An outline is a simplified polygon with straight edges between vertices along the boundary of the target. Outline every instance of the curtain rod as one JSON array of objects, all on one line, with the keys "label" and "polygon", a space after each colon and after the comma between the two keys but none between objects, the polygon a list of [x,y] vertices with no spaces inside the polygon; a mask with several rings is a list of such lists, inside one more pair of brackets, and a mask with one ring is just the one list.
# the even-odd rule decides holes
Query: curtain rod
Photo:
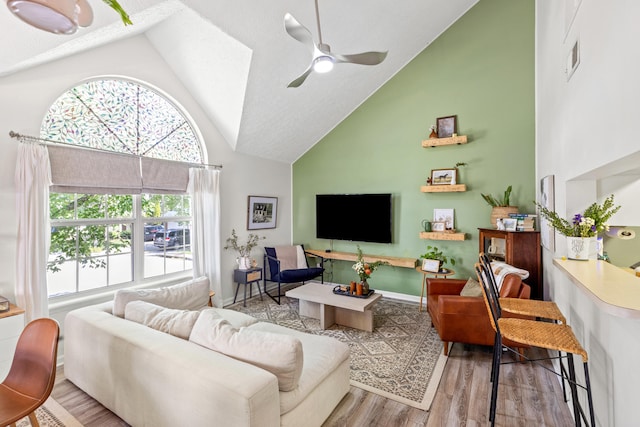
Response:
[{"label": "curtain rod", "polygon": [[[79,149],[92,150],[102,152],[113,153],[141,158],[143,156],[127,153],[123,153],[91,147],[87,147],[48,139],[25,135],[13,131],[9,131],[9,136],[20,141],[32,141],[44,145],[64,145]],[[186,163],[194,167],[222,169],[222,165],[199,163],[183,162],[174,160],[160,159],[158,160],[172,161],[182,163]]]}]

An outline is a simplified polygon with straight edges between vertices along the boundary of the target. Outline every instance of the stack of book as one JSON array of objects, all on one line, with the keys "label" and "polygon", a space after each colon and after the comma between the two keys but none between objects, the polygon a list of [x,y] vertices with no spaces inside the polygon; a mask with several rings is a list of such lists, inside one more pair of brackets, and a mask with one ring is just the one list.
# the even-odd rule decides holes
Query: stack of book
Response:
[{"label": "stack of book", "polygon": [[533,214],[521,213],[511,213],[508,215],[512,218],[517,219],[516,231],[535,231],[535,222],[537,215]]}]

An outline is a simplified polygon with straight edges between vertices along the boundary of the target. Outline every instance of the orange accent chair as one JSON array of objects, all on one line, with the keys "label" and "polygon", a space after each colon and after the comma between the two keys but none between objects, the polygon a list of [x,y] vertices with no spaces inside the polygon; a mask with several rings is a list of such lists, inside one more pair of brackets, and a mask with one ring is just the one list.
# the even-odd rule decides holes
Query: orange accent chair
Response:
[{"label": "orange accent chair", "polygon": [[[461,296],[460,294],[467,281],[456,279],[427,279],[427,309],[433,325],[436,329],[444,345],[444,354],[448,356],[449,342],[456,342],[490,346],[494,345],[495,333],[491,325],[483,297],[479,296]],[[500,297],[530,299],[531,287],[523,282],[517,274],[509,274],[504,279],[500,292]],[[506,346],[523,347],[521,344],[504,341]],[[505,317],[529,318],[527,317],[508,313],[504,313]]]},{"label": "orange accent chair", "polygon": [[14,425],[19,420],[28,416],[32,426],[36,427],[39,425],[35,415],[35,410],[45,402],[53,389],[56,372],[57,350],[59,334],[59,325],[55,320],[47,318],[41,318],[32,321],[27,325],[19,337],[11,368],[5,380],[0,386],[0,426]]}]

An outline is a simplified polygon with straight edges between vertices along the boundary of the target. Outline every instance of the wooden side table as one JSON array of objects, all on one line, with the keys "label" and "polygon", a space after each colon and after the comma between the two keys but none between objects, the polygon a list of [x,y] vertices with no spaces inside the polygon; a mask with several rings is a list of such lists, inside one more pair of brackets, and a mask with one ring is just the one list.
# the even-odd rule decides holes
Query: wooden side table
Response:
[{"label": "wooden side table", "polygon": [[419,311],[423,310],[422,309],[422,304],[423,296],[425,299],[425,310],[426,308],[427,279],[430,277],[435,278],[447,278],[455,274],[455,271],[451,269],[446,269],[446,271],[436,273],[432,272],[425,271],[420,267],[416,267],[416,271],[421,272],[423,275],[420,300]]},{"label": "wooden side table", "polygon": [[18,339],[25,325],[24,309],[11,304],[9,312],[0,313],[0,379],[4,379],[8,373],[12,363]]},{"label": "wooden side table", "polygon": [[233,303],[235,304],[240,284],[244,284],[244,297],[243,306],[247,307],[246,306],[246,297],[247,299],[246,290],[248,284],[249,286],[249,296],[251,299],[252,293],[252,285],[256,283],[260,296],[261,301],[262,299],[262,294],[259,283],[262,279],[263,271],[261,267],[254,267],[246,270],[238,269],[234,269],[234,280],[237,284],[236,292],[235,294]]}]

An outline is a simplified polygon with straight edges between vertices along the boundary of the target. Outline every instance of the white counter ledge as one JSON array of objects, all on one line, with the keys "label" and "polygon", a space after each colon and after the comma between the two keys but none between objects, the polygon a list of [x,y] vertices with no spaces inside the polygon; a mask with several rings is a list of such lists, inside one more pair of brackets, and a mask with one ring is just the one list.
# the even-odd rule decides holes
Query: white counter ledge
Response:
[{"label": "white counter ledge", "polygon": [[553,263],[575,283],[586,291],[603,311],[616,316],[626,318],[640,319],[640,278],[628,272],[605,261],[595,260],[581,261],[558,259],[554,259]]}]

